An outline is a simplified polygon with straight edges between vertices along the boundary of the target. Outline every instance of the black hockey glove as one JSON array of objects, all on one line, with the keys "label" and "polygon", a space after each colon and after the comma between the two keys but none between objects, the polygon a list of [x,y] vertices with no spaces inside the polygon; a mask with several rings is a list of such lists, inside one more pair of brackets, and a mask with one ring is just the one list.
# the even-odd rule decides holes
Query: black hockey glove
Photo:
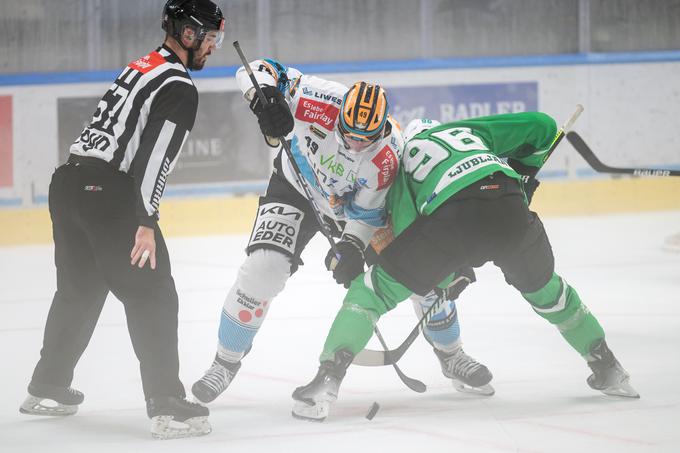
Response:
[{"label": "black hockey glove", "polygon": [[264,135],[270,137],[280,137],[285,136],[293,129],[294,123],[293,117],[282,93],[275,86],[263,86],[262,90],[269,103],[263,106],[257,94],[250,103],[250,108],[257,117],[260,128]]},{"label": "black hockey glove", "polygon": [[514,159],[508,159],[508,165],[522,177],[522,185],[527,198],[528,204],[531,204],[534,193],[540,184],[540,183],[535,176],[541,168],[525,165]]},{"label": "black hockey glove", "polygon": [[530,205],[533,197],[534,193],[540,184],[539,180],[532,176],[524,176],[522,177],[524,191],[526,195],[528,204]]},{"label": "black hockey glove", "polygon": [[472,267],[464,267],[455,272],[454,281],[460,277],[464,277],[468,280],[463,282],[463,284],[455,285],[451,282],[448,287],[443,289],[435,286],[434,290],[438,297],[447,300],[455,301],[469,284],[476,281],[476,275]]},{"label": "black hockey glove", "polygon": [[350,235],[345,235],[341,241],[337,243],[336,247],[340,255],[339,260],[332,249],[330,249],[325,260],[325,264],[328,270],[332,271],[334,279],[338,284],[342,284],[345,288],[349,288],[351,281],[364,271],[364,260],[363,245],[359,239]]}]

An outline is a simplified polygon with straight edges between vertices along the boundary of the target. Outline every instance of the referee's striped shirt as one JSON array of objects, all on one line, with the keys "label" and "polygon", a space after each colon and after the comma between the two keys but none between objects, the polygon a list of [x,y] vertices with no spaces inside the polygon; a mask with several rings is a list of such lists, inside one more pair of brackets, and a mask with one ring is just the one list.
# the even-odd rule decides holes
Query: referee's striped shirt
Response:
[{"label": "referee's striped shirt", "polygon": [[175,166],[182,146],[194,124],[198,103],[198,93],[186,69],[179,58],[165,45],[147,55],[130,63],[121,73],[100,101],[92,119],[69,149],[71,154],[98,158],[110,163],[112,167],[128,174],[134,178],[137,198],[137,213],[141,225],[152,226],[157,221],[159,203],[164,190],[167,176]]}]

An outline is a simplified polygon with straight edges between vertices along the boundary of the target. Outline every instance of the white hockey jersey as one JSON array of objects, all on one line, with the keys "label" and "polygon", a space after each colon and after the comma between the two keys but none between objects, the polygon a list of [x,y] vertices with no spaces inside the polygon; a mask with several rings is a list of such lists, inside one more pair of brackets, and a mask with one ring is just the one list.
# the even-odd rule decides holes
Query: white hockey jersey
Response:
[{"label": "white hockey jersey", "polygon": [[[344,85],[317,77],[302,74],[294,68],[286,68],[273,60],[255,60],[250,65],[260,85],[278,86],[282,91],[295,119],[294,128],[287,138],[291,143],[291,151],[302,174],[310,188],[316,203],[323,214],[338,221],[346,222],[343,234],[352,234],[367,246],[375,230],[386,225],[385,199],[389,187],[396,177],[404,144],[399,128],[390,117],[388,127],[392,131],[369,149],[358,152],[352,152],[339,143],[335,136],[336,124],[342,99],[348,88]],[[253,99],[254,91],[251,81],[244,68],[239,68],[236,75],[237,83],[247,100]],[[293,168],[286,154],[282,153],[282,166],[285,178],[304,196],[304,191],[296,182]]]}]

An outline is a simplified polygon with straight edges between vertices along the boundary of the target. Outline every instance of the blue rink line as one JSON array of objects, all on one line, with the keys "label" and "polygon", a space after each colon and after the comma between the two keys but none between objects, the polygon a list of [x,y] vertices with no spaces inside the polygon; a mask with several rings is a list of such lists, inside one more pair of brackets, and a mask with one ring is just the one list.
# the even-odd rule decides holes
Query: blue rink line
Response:
[{"label": "blue rink line", "polygon": [[[302,72],[311,74],[422,70],[441,69],[462,69],[512,67],[615,64],[638,63],[673,62],[680,61],[680,50],[670,50],[666,51],[562,54],[552,55],[434,58],[428,59],[342,62],[290,64]],[[97,71],[0,74],[0,86],[109,82],[119,75],[120,70]],[[234,76],[238,66],[207,67],[199,72],[191,72],[193,78],[229,78]]]},{"label": "blue rink line", "polygon": [[20,198],[8,198],[4,199],[0,198],[0,207],[20,207],[22,204],[22,199]]}]

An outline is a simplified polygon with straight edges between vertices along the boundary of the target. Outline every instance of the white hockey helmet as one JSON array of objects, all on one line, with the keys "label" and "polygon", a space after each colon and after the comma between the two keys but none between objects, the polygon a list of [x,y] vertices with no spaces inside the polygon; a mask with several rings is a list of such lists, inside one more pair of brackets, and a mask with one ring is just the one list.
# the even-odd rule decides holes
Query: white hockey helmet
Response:
[{"label": "white hockey helmet", "polygon": [[405,141],[408,141],[412,138],[419,133],[424,131],[433,127],[439,126],[441,124],[439,121],[428,119],[422,118],[424,119],[415,119],[409,122],[402,134]]}]

